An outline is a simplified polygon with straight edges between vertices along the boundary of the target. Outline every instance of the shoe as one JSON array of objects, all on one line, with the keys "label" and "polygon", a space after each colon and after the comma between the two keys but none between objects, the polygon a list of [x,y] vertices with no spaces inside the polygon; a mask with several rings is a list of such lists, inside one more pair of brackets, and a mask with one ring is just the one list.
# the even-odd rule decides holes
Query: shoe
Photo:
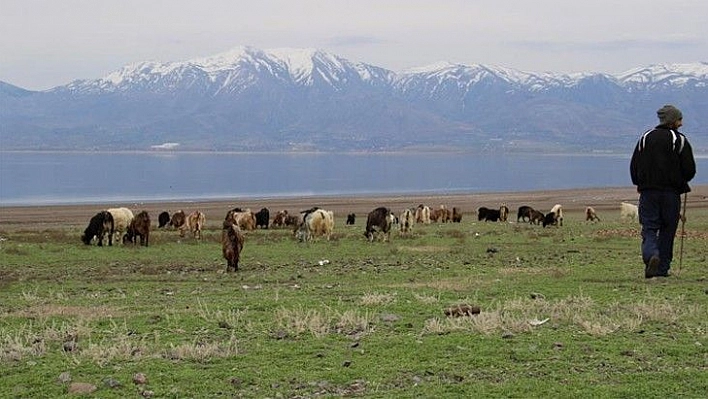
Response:
[{"label": "shoe", "polygon": [[657,255],[653,255],[650,259],[645,268],[645,278],[650,278],[655,277],[660,275],[659,270],[660,259]]}]

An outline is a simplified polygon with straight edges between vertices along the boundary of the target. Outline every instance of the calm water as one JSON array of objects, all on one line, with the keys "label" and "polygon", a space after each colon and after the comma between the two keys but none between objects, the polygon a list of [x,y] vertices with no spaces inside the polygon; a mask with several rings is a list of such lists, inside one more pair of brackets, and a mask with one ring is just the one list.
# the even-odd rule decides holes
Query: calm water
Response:
[{"label": "calm water", "polygon": [[[161,200],[184,200],[225,199],[335,195],[397,194],[414,193],[454,193],[602,187],[609,186],[632,186],[628,174],[629,155],[576,155],[404,154],[275,154],[195,153],[29,153],[0,152],[0,205],[25,205],[156,201]],[[705,159],[699,158],[696,184],[706,184]]]}]

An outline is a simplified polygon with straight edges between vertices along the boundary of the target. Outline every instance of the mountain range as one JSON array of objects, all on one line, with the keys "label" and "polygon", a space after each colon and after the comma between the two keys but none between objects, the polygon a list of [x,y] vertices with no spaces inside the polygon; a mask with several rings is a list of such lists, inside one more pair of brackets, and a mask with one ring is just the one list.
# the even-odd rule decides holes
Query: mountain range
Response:
[{"label": "mountain range", "polygon": [[569,74],[527,72],[497,66],[439,63],[424,67],[397,72],[314,49],[263,49],[240,47],[213,56],[178,62],[143,62],[126,66],[99,79],[79,80],[41,92],[28,90],[0,81],[0,150],[111,150],[302,151],[451,151],[630,151],[640,134],[657,123],[655,111],[668,102],[676,105],[684,112],[684,130],[696,151],[708,151],[708,63],[654,65],[636,68],[617,75],[590,72]]}]

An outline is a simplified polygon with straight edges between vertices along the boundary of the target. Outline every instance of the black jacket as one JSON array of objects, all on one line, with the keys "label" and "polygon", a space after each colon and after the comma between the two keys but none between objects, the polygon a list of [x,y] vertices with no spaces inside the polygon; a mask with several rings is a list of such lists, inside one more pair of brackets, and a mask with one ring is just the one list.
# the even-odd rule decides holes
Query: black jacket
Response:
[{"label": "black jacket", "polygon": [[660,125],[643,134],[636,146],[630,162],[630,173],[633,184],[637,186],[640,192],[647,189],[672,190],[680,194],[691,191],[688,183],[696,174],[696,166],[691,146],[685,136],[676,130],[672,130],[665,126]]}]

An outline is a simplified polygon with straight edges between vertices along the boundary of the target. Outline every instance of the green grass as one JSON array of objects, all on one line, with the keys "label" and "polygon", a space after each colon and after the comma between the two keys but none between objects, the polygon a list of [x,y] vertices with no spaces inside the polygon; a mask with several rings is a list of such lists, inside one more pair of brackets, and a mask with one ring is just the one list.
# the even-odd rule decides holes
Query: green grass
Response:
[{"label": "green grass", "polygon": [[[638,225],[627,222],[584,223],[580,214],[566,214],[565,227],[545,229],[525,224],[479,223],[467,215],[461,224],[416,225],[411,238],[392,234],[391,242],[366,242],[362,226],[347,226],[338,218],[333,240],[298,244],[287,229],[248,231],[239,272],[226,274],[215,222],[198,243],[173,231],[153,231],[150,248],[84,246],[79,240],[81,229],[0,231],[0,385],[0,398],[60,397],[68,394],[72,381],[94,384],[96,397],[320,397],[345,396],[395,398],[442,397],[704,397],[708,389],[708,285],[707,278],[708,211],[698,209],[688,222],[682,269],[678,270],[678,238],[672,278],[644,280],[639,251]],[[446,317],[445,309],[460,304],[479,305],[482,313],[469,317]],[[143,386],[132,382],[136,372],[148,377]]]}]

